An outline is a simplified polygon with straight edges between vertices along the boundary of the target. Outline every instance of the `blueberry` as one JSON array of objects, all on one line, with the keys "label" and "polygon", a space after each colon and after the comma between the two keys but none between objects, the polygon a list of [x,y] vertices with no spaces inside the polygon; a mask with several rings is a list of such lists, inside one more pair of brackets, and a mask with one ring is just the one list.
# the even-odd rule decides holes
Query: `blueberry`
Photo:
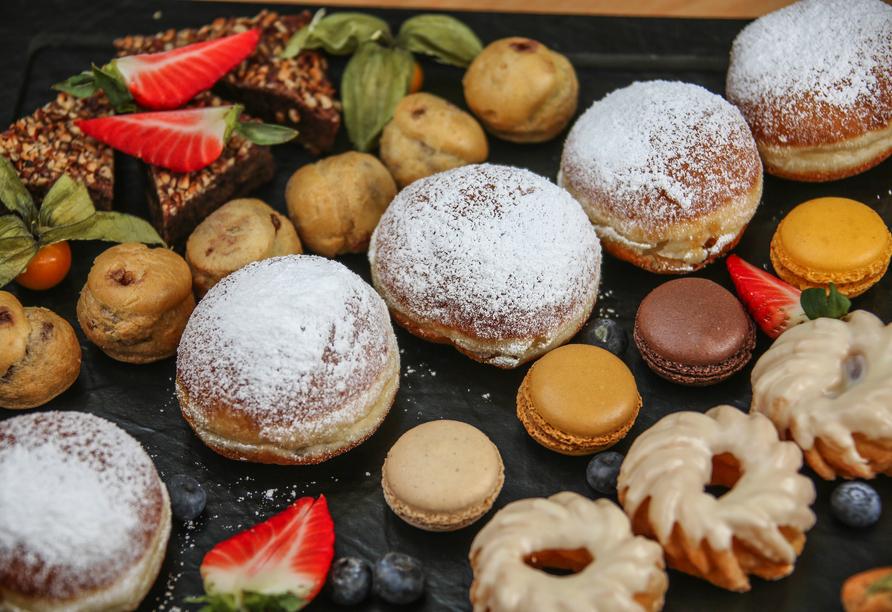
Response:
[{"label": "blueberry", "polygon": [[171,502],[171,510],[174,518],[181,521],[189,521],[197,517],[204,509],[206,502],[206,493],[196,480],[187,475],[181,474],[172,477],[168,482],[167,486]]},{"label": "blueberry", "polygon": [[617,322],[611,319],[593,319],[584,325],[577,336],[577,342],[592,345],[606,350],[620,358],[624,355],[628,346],[628,336],[624,328]]},{"label": "blueberry", "polygon": [[424,589],[425,577],[420,561],[413,557],[403,553],[391,552],[378,559],[374,566],[373,573],[372,587],[375,594],[388,602],[396,604],[403,604],[410,603],[418,599],[422,594]]},{"label": "blueberry", "polygon": [[864,482],[847,482],[836,487],[831,496],[831,512],[840,522],[853,527],[864,527],[875,523],[879,518],[881,511],[881,503],[879,495],[874,488]]},{"label": "blueberry", "polygon": [[593,457],[587,466],[586,477],[589,484],[597,491],[603,494],[616,494],[617,480],[624,457],[622,454],[612,451],[608,451],[597,454]]},{"label": "blueberry", "polygon": [[325,586],[327,592],[333,602],[340,605],[354,605],[364,600],[370,593],[372,581],[372,566],[368,561],[355,557],[342,557],[337,559],[332,563]]}]

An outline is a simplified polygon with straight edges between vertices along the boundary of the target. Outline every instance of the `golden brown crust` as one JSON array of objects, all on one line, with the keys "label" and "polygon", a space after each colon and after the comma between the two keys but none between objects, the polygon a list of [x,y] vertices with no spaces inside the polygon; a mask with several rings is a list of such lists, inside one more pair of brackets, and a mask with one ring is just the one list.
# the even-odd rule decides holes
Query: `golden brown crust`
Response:
[{"label": "golden brown crust", "polygon": [[30,333],[27,338],[26,351],[22,359],[14,363],[0,379],[0,406],[12,409],[23,409],[32,408],[45,404],[69,388],[79,376],[81,360],[81,348],[73,328],[66,320],[49,310],[42,308],[24,308],[24,313],[30,326]]},{"label": "golden brown crust", "polygon": [[842,604],[845,612],[892,612],[892,589],[870,589],[879,580],[887,579],[892,573],[892,567],[879,567],[850,576],[843,584],[840,595]]},{"label": "golden brown crust", "polygon": [[28,338],[31,332],[30,326],[22,305],[12,294],[0,290],[0,377],[5,375],[10,366],[19,361],[25,356]]}]

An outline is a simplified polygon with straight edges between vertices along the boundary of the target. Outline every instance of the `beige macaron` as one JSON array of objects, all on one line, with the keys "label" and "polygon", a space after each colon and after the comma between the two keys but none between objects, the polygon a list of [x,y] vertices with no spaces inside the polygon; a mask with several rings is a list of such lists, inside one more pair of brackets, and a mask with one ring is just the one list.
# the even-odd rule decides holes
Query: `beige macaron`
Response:
[{"label": "beige macaron", "polygon": [[472,425],[452,420],[438,420],[420,425],[403,434],[389,451],[382,470],[382,485],[386,502],[397,515],[411,525],[429,531],[451,531],[470,525],[486,513],[492,506],[502,487],[504,480],[504,467],[498,450],[486,435]]}]

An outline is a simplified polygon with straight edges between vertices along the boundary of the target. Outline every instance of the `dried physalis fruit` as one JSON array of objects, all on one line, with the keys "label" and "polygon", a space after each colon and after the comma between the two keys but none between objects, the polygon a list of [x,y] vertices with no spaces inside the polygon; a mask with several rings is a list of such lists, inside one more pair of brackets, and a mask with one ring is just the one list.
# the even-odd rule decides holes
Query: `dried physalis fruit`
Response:
[{"label": "dried physalis fruit", "polygon": [[852,576],[844,582],[841,592],[841,600],[845,612],[892,612],[892,567],[878,567]]}]

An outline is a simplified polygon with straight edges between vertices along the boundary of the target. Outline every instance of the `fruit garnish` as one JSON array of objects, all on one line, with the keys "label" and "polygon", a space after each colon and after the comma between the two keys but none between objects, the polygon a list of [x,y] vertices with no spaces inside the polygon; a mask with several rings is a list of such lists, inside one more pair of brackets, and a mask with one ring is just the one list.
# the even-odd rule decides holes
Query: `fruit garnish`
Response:
[{"label": "fruit garnish", "polygon": [[611,319],[602,318],[590,320],[581,328],[576,337],[576,341],[582,343],[602,348],[621,358],[626,352],[628,345],[628,334],[619,323]]},{"label": "fruit garnish", "polygon": [[121,115],[76,121],[75,125],[84,133],[121,151],[139,158],[146,162],[178,172],[191,172],[205,168],[219,157],[233,132],[249,141],[262,145],[280,144],[295,137],[298,133],[288,127],[238,120],[244,108],[236,105]]},{"label": "fruit garnish", "polygon": [[754,320],[767,335],[774,339],[786,330],[808,320],[807,316],[800,303],[801,292],[778,278],[748,263],[735,255],[730,255],[727,259],[727,266],[740,299],[744,303]]},{"label": "fruit garnish", "polygon": [[15,279],[17,283],[31,290],[43,290],[51,288],[58,284],[66,275],[70,268],[72,256],[70,248],[67,241],[60,241],[40,247],[36,254],[28,263],[26,267]]},{"label": "fruit garnish", "polygon": [[176,474],[167,483],[167,487],[170,498],[172,515],[176,519],[182,521],[190,521],[200,515],[206,504],[206,492],[195,479],[185,474]]},{"label": "fruit garnish", "polygon": [[607,495],[615,495],[618,477],[624,457],[623,455],[614,451],[605,451],[595,455],[590,461],[586,470],[586,477],[587,481],[591,487],[600,493]]},{"label": "fruit garnish", "polygon": [[421,564],[419,560],[405,553],[389,552],[375,562],[373,569],[372,582],[372,592],[391,604],[408,604],[420,598],[423,593],[425,584],[425,575]]},{"label": "fruit garnish", "polygon": [[831,514],[838,520],[844,524],[853,527],[865,527],[876,523],[879,519],[882,510],[880,497],[876,490],[867,483],[856,481],[841,484],[835,488],[831,496]]},{"label": "fruit garnish", "polygon": [[460,21],[450,16],[435,14],[423,14],[405,20],[395,39],[387,23],[376,17],[359,13],[338,13],[328,16],[320,9],[308,25],[295,33],[279,57],[292,58],[305,49],[322,49],[334,55],[352,55],[345,68],[341,84],[341,94],[345,124],[350,141],[357,150],[365,153],[374,147],[384,127],[392,117],[397,102],[420,86],[420,69],[412,54],[420,53],[432,56],[439,62],[466,68],[482,50],[482,44],[473,31]]},{"label": "fruit garnish", "polygon": [[326,581],[325,588],[331,600],[336,604],[344,606],[358,604],[368,597],[371,591],[372,579],[372,566],[367,560],[356,557],[342,557],[335,560],[332,564]]},{"label": "fruit garnish", "polygon": [[178,108],[190,100],[197,94],[210,88],[221,78],[252,53],[260,40],[260,30],[253,29],[242,33],[192,44],[159,53],[134,55],[113,60],[101,69],[96,67],[53,86],[53,88],[80,97],[90,97],[102,88],[115,109],[122,113],[135,110],[134,102],[149,110],[161,110]]},{"label": "fruit garnish", "polygon": [[97,212],[85,186],[64,175],[50,188],[38,210],[31,196],[19,178],[13,165],[4,157],[0,156],[0,200],[12,213],[0,217],[0,288],[21,274],[42,248],[65,241],[76,240],[103,240],[117,242],[139,242],[164,245],[163,241],[151,225],[141,218],[118,212]]},{"label": "fruit garnish", "polygon": [[302,608],[313,599],[322,587],[334,555],[334,529],[325,498],[321,496],[317,499],[306,497],[298,500],[284,511],[261,523],[218,544],[205,556],[200,568],[206,595],[193,600],[207,604],[201,612],[293,612]]}]

